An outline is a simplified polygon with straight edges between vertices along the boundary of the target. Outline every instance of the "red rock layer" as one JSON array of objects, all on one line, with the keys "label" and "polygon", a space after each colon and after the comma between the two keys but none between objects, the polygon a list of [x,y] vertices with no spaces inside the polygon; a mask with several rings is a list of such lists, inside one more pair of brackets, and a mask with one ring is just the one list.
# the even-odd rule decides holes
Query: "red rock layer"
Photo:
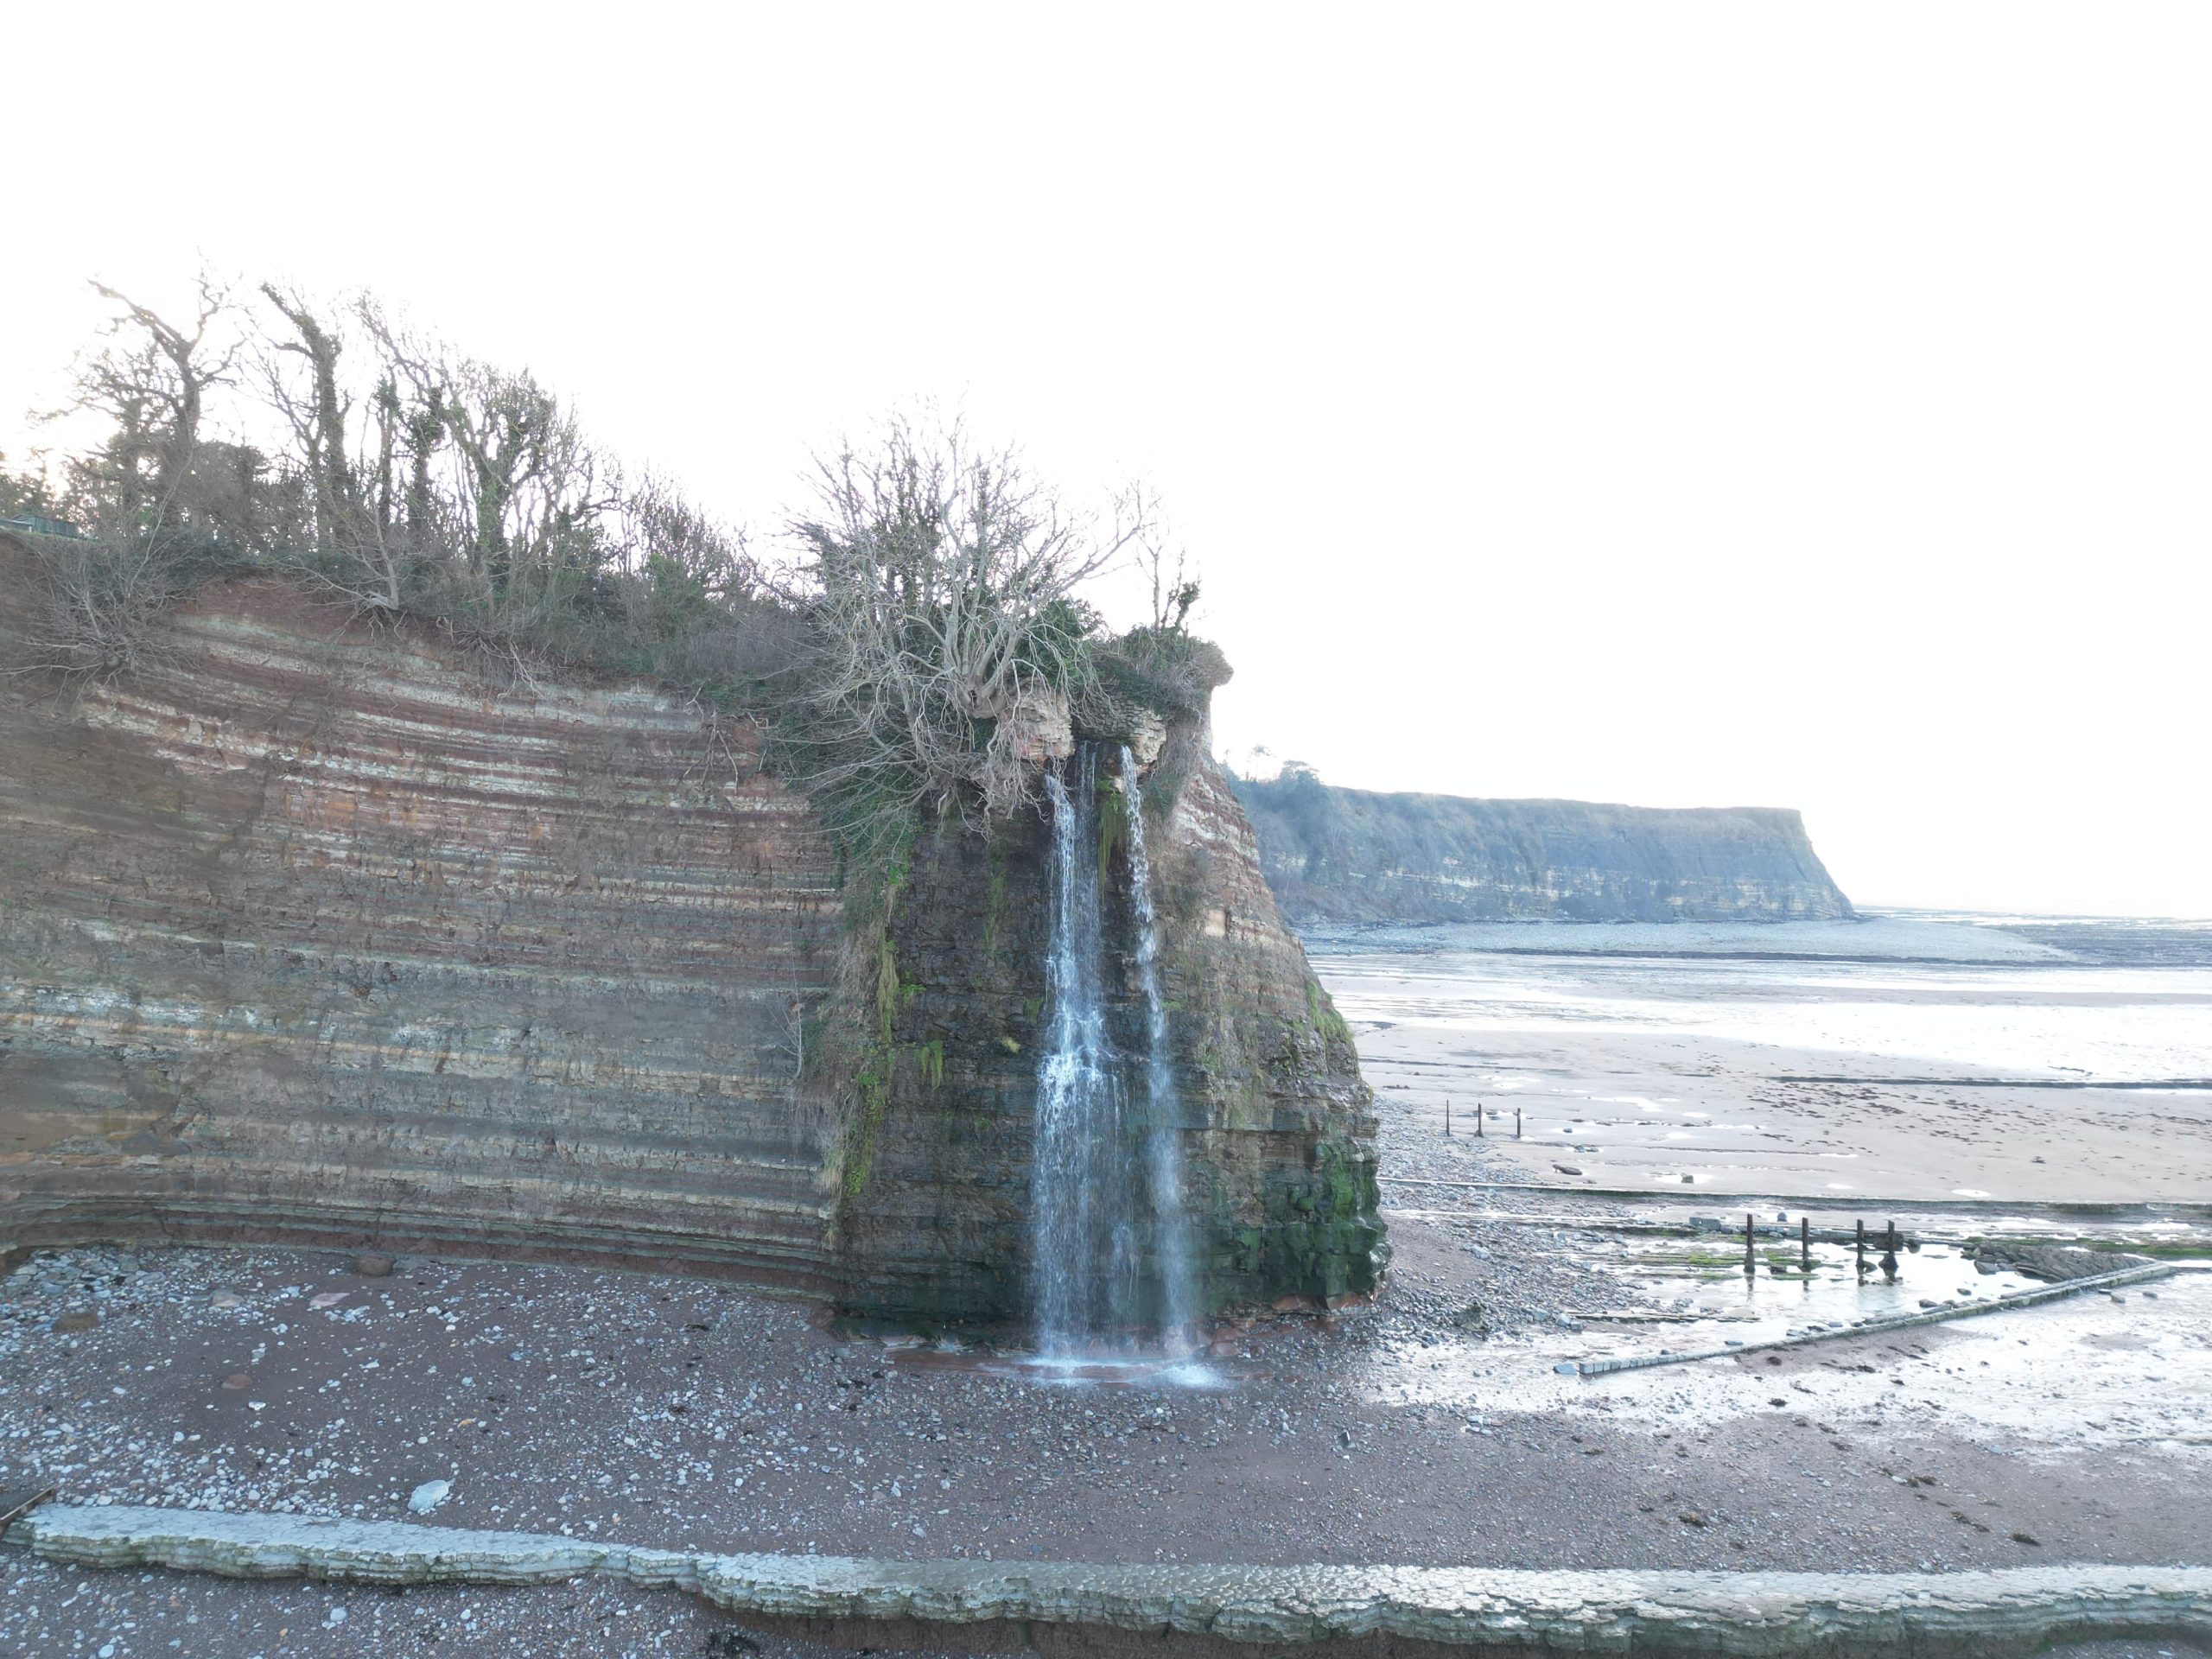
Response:
[{"label": "red rock layer", "polygon": [[201,596],[149,672],[68,693],[20,680],[0,708],[0,1243],[133,1233],[495,1249],[728,1272],[760,1284],[828,1289],[834,1208],[824,1165],[829,1116],[800,1084],[804,1019],[830,980],[840,915],[829,852],[804,802],[760,772],[759,736],[637,688],[497,688],[435,633],[372,632],[275,588],[232,587]]}]

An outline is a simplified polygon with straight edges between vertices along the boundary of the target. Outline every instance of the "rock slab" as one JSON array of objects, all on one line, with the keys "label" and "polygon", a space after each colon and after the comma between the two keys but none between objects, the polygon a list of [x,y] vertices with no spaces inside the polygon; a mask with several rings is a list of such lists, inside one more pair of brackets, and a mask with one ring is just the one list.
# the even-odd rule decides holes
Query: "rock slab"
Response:
[{"label": "rock slab", "polygon": [[897,1561],[649,1549],[568,1537],[308,1517],[128,1507],[47,1505],[16,1523],[6,1536],[46,1559],[91,1567],[162,1567],[247,1577],[301,1576],[373,1584],[543,1583],[601,1573],[641,1586],[690,1590],[728,1611],[776,1618],[907,1621],[960,1625],[1011,1621],[1279,1645],[1378,1637],[1459,1647],[1592,1654],[1763,1655],[1861,1653],[2026,1652],[2050,1642],[2131,1634],[2212,1635],[2212,1568],[2086,1566],[1931,1574],[1513,1571],[1500,1569]]}]

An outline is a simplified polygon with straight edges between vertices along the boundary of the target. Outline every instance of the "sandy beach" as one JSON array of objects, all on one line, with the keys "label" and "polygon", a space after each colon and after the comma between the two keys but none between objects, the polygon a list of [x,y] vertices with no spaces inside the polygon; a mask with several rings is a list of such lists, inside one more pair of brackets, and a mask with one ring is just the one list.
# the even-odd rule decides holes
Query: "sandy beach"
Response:
[{"label": "sandy beach", "polygon": [[[2212,966],[2088,960],[1995,931],[1918,924],[1895,931],[1832,925],[1698,929],[1694,953],[1649,956],[1654,928],[1471,929],[1484,949],[1454,949],[1452,934],[1402,930],[1356,950],[1339,939],[1316,942],[1315,966],[1357,1033],[1364,1072],[1395,1122],[1442,1130],[1447,1102],[1459,1133],[1472,1135],[1478,1103],[1486,1107],[1489,1149],[1533,1183],[1641,1192],[1694,1200],[1700,1192],[1773,1194],[1815,1202],[1837,1217],[1882,1198],[2018,1202],[2212,1201]],[[1982,954],[1983,960],[1845,960],[1799,953],[1872,946]]]}]

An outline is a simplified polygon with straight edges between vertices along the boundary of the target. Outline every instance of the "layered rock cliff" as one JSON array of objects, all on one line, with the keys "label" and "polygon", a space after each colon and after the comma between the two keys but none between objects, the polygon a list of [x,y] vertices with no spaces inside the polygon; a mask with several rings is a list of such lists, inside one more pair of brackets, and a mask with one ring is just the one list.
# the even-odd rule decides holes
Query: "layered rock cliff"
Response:
[{"label": "layered rock cliff", "polygon": [[[1388,1256],[1376,1210],[1374,1124],[1351,1033],[1312,975],[1263,879],[1252,836],[1227,779],[1209,757],[1202,723],[1175,725],[1142,790],[1162,931],[1160,964],[1177,1064],[1188,1182],[1207,1297],[1216,1307],[1338,1301],[1373,1291]],[[843,1246],[879,1313],[911,1323],[948,1309],[985,1309],[1003,1319],[1019,1311],[1027,1256],[1027,1135],[1047,1003],[1041,952],[1049,930],[1048,844],[1041,824],[1020,821],[987,838],[952,832],[922,838],[895,906],[887,963],[896,976],[896,1006],[875,1065],[886,1092],[880,1111],[863,1108],[844,1163]],[[1141,1052],[1142,1037],[1127,903],[1103,907],[1122,920],[1109,945],[1122,969],[1115,996],[1118,1046]],[[1126,894],[1127,862],[1109,860],[1109,881]]]},{"label": "layered rock cliff", "polygon": [[1237,790],[1257,836],[1262,866],[1285,912],[1294,923],[1441,923],[1552,918],[1579,921],[1771,920],[1847,917],[1853,910],[1815,855],[1797,811],[1767,808],[1658,809],[1551,800],[1499,800],[1343,790],[1294,770],[1276,780],[1238,780]]},{"label": "layered rock cliff", "polygon": [[[904,1320],[1014,1319],[1022,1311],[1030,1115],[1044,1003],[1042,821],[922,837],[883,936],[893,988],[880,1029],[850,1007],[856,975],[836,858],[809,804],[761,769],[759,734],[635,685],[494,685],[435,633],[363,627],[276,586],[230,584],[188,603],[143,672],[105,684],[14,680],[0,709],[0,1245],[136,1235],[527,1254],[714,1272]],[[1147,786],[1168,913],[1165,954],[1213,1305],[1337,1297],[1372,1289],[1384,1255],[1374,1215],[1373,1128],[1352,1048],[1267,893],[1248,825],[1188,722]],[[0,657],[20,653],[0,597]]]}]

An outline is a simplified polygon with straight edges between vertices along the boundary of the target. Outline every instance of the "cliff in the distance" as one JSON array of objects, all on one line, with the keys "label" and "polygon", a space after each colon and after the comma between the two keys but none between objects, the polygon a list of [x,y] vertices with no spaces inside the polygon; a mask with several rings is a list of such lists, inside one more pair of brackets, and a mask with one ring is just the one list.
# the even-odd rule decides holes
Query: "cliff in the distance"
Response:
[{"label": "cliff in the distance", "polygon": [[[173,617],[142,672],[71,688],[33,676],[0,678],[0,1245],[145,1236],[518,1254],[716,1273],[906,1321],[1018,1319],[1023,1313],[1032,1101],[1046,1007],[1046,825],[1017,817],[988,840],[953,829],[924,835],[881,951],[882,1029],[870,1014],[865,1052],[837,1039],[850,973],[848,901],[828,838],[808,803],[762,768],[759,734],[636,684],[494,685],[432,628],[370,628],[272,582],[206,589]],[[1268,896],[1243,814],[1187,721],[1147,784],[1187,1149],[1210,1298],[1217,1308],[1322,1300],[1372,1290],[1385,1255],[1375,1213],[1374,1126],[1351,1042]],[[19,564],[0,537],[0,671],[21,662]]]},{"label": "cliff in the distance", "polygon": [[1279,779],[1237,781],[1236,788],[1257,836],[1262,866],[1286,915],[1294,923],[1433,923],[1543,919],[1603,922],[1776,920],[1849,917],[1853,910],[1815,855],[1796,810],[1767,808],[1657,809],[1554,800],[1500,800],[1343,790],[1293,769]]}]

